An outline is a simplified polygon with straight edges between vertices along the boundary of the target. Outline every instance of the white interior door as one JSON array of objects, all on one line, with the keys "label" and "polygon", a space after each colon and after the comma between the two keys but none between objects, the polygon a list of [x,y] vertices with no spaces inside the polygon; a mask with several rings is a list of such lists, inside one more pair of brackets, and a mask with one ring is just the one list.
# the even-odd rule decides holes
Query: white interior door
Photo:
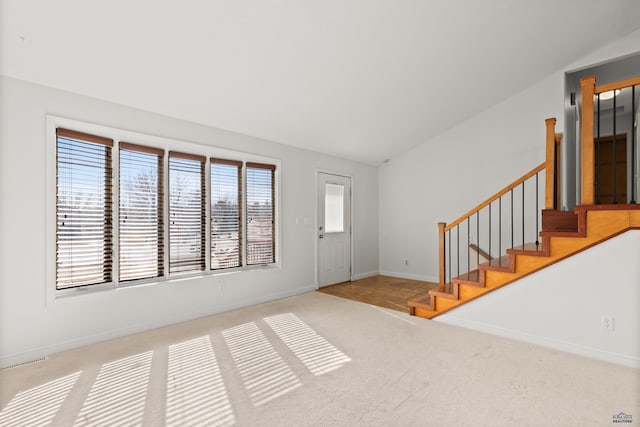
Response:
[{"label": "white interior door", "polygon": [[318,172],[318,196],[319,200],[318,223],[318,275],[319,287],[351,280],[351,181],[348,177]]}]

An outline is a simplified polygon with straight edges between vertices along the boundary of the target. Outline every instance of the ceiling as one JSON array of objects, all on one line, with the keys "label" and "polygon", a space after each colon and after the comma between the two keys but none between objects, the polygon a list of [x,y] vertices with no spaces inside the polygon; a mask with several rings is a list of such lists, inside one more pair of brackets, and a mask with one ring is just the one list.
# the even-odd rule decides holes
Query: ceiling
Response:
[{"label": "ceiling", "polygon": [[549,75],[598,47],[640,28],[640,3],[636,0],[542,0],[538,1],[486,0],[435,1],[429,0],[169,0],[0,0],[0,74],[182,119],[376,165],[425,141]]}]

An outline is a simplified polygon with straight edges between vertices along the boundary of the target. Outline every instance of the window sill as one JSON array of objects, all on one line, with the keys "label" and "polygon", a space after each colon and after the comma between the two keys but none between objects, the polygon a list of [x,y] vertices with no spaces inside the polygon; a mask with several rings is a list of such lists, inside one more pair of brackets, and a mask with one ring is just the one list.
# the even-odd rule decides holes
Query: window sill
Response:
[{"label": "window sill", "polygon": [[265,264],[246,266],[238,268],[195,272],[181,273],[177,273],[173,274],[168,277],[160,277],[122,282],[116,284],[112,282],[94,285],[88,285],[60,290],[56,290],[54,300],[61,300],[74,297],[74,296],[102,294],[111,291],[122,291],[130,289],[139,289],[143,287],[153,287],[161,285],[170,285],[198,279],[212,278],[250,272],[277,270],[281,269],[280,263],[275,263],[271,264]]}]

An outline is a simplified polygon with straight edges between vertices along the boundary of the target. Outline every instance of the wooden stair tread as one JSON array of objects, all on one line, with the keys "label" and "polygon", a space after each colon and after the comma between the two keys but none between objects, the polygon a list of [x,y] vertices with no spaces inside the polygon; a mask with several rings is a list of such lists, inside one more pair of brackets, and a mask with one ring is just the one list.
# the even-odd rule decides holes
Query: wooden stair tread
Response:
[{"label": "wooden stair tread", "polygon": [[436,289],[429,290],[429,295],[431,295],[451,299],[457,299],[457,294],[455,291],[455,285],[451,281]]},{"label": "wooden stair tread", "polygon": [[545,246],[543,246],[543,242],[532,242],[517,246],[507,250],[507,254],[512,255],[518,255],[541,256],[548,256],[548,244]]},{"label": "wooden stair tread", "polygon": [[509,255],[504,255],[503,257],[491,259],[489,262],[481,263],[478,267],[482,270],[507,271],[511,271],[513,267],[512,257]]},{"label": "wooden stair tread", "polygon": [[430,305],[431,303],[431,297],[428,293],[414,298],[408,301],[408,304],[413,306]]},{"label": "wooden stair tread", "polygon": [[407,304],[409,307],[409,313],[414,316],[416,309],[421,309],[431,311],[435,313],[434,308],[435,310],[435,297],[428,293],[423,295],[416,297],[408,301]]},{"label": "wooden stair tread", "polygon": [[582,231],[541,231],[539,236],[546,237],[575,237],[577,238],[581,237],[585,237],[585,233]]},{"label": "wooden stair tread", "polygon": [[480,271],[477,269],[453,278],[452,282],[462,284],[466,284],[474,286],[482,286],[482,276]]},{"label": "wooden stair tread", "polygon": [[509,251],[530,251],[541,252],[542,250],[542,242],[537,242],[539,243],[532,242],[534,243],[527,243],[523,245],[516,246],[510,249],[507,250]]}]

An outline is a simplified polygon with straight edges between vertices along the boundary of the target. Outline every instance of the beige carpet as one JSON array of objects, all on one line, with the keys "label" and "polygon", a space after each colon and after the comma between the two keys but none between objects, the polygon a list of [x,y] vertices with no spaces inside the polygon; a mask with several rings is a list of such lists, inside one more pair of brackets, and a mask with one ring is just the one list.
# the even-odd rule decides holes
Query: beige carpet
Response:
[{"label": "beige carpet", "polygon": [[633,425],[640,423],[640,382],[639,371],[415,318],[403,313],[314,292],[50,356],[46,361],[0,371],[0,426],[107,426],[132,425],[157,426],[233,425],[250,426],[385,426],[408,425],[439,426],[614,426],[613,417],[621,413],[632,416]]}]

